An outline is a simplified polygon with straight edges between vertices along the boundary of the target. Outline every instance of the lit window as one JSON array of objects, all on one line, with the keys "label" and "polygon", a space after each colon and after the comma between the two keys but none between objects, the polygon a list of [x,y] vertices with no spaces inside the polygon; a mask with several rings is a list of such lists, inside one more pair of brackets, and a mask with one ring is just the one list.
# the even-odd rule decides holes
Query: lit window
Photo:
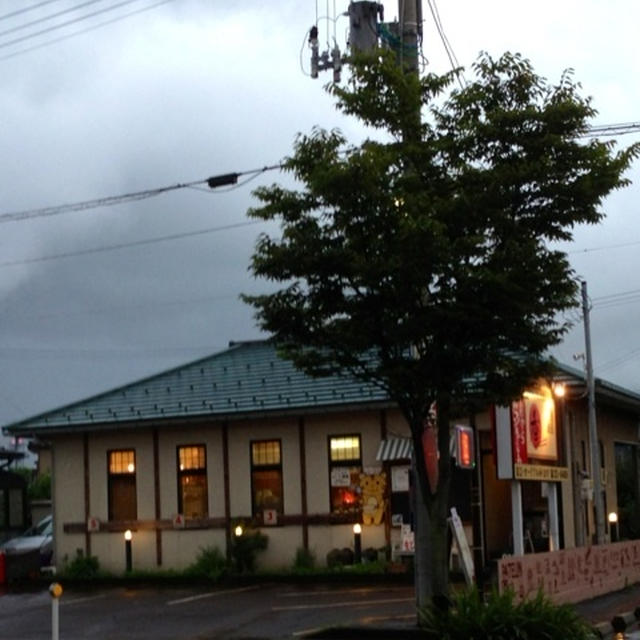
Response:
[{"label": "lit window", "polygon": [[332,512],[339,513],[356,513],[360,510],[359,495],[359,482],[361,470],[361,453],[360,436],[356,435],[336,436],[329,439],[330,499]]},{"label": "lit window", "polygon": [[109,520],[135,520],[137,516],[136,477],[135,450],[117,450],[108,452],[108,466]]},{"label": "lit window", "polygon": [[360,460],[360,440],[359,436],[350,436],[346,437],[334,437],[330,438],[330,454],[332,462]]},{"label": "lit window", "polygon": [[251,470],[252,492],[252,512],[253,516],[264,515],[265,511],[274,511],[278,514],[283,514],[283,481],[281,451],[281,442],[277,439],[267,441],[255,441],[251,443]]},{"label": "lit window", "polygon": [[206,453],[204,444],[193,446],[179,446],[177,450],[178,464],[178,512],[189,518],[203,518],[208,516],[207,474],[206,463]]}]

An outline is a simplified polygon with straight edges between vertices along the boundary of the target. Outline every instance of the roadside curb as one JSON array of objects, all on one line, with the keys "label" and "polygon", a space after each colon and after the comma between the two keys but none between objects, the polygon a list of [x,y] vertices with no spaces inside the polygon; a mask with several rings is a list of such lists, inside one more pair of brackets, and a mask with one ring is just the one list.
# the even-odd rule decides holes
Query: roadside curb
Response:
[{"label": "roadside curb", "polygon": [[594,627],[596,634],[601,638],[608,638],[618,633],[623,633],[628,630],[630,626],[639,622],[640,620],[640,607],[637,607],[635,610],[614,616],[610,621],[598,623]]}]

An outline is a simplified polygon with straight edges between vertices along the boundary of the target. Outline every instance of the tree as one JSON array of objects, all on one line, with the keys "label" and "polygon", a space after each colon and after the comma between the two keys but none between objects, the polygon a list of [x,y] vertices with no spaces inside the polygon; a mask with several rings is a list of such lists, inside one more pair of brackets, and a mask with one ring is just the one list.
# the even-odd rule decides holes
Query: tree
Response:
[{"label": "tree", "polygon": [[575,224],[600,222],[603,197],[628,183],[622,175],[638,152],[638,146],[616,152],[612,143],[579,141],[595,112],[567,72],[555,87],[534,73],[529,61],[509,53],[496,60],[483,53],[473,66],[474,80],[460,89],[453,89],[455,74],[417,76],[399,69],[393,56],[383,54],[355,59],[347,86],[329,85],[341,111],[357,118],[371,130],[371,138],[352,146],[341,132],[316,128],[308,135],[299,135],[284,166],[303,186],[298,190],[272,185],[253,192],[261,204],[248,212],[254,218],[281,221],[281,237],[259,236],[250,266],[254,276],[279,284],[277,292],[244,298],[255,307],[259,326],[270,333],[284,355],[305,371],[316,376],[345,371],[384,387],[409,423],[415,452],[422,452],[422,437],[432,404],[437,405],[438,487],[430,488],[423,455],[416,455],[417,484],[426,519],[418,522],[416,583],[419,605],[448,588],[446,542],[450,471],[449,436],[451,415],[468,406],[472,398],[486,402],[507,402],[547,369],[546,350],[560,342],[567,326],[558,315],[577,304],[577,286],[566,255],[552,246],[553,241],[570,241]]}]

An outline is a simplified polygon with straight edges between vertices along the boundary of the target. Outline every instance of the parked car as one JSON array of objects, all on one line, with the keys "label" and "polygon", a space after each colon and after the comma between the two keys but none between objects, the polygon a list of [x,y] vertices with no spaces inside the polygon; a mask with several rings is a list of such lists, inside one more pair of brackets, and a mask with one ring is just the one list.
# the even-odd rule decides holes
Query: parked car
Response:
[{"label": "parked car", "polygon": [[38,551],[40,562],[40,566],[48,566],[51,560],[53,549],[53,527],[52,516],[50,515],[42,519],[35,525],[26,530],[24,533],[0,545],[0,552],[4,552],[8,556],[34,555]]}]

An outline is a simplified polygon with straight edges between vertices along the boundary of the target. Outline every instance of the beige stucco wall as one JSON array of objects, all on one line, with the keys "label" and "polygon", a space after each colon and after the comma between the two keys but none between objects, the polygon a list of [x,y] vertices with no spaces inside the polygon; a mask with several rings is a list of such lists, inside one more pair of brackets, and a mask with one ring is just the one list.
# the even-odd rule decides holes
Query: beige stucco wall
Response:
[{"label": "beige stucco wall", "polygon": [[[199,529],[197,530],[166,530],[162,532],[163,568],[183,569],[192,564],[200,551],[211,547],[218,548],[224,556],[225,550],[225,533],[223,529]],[[155,557],[152,562],[155,564]]]},{"label": "beige stucco wall", "polygon": [[[310,516],[328,516],[330,506],[328,440],[329,436],[355,434],[361,435],[363,469],[368,472],[378,471],[382,465],[375,458],[383,432],[389,437],[409,435],[408,427],[398,411],[368,411],[312,414],[304,417],[307,512]],[[138,519],[147,523],[133,534],[134,568],[157,568],[156,532],[151,529],[156,518],[154,480],[153,431],[149,428],[89,433],[90,514],[105,523],[108,517],[107,452],[112,449],[133,448],[136,452],[136,479]],[[274,419],[246,420],[228,423],[230,513],[232,521],[251,518],[250,445],[251,440],[281,439],[285,516],[301,517],[303,509],[299,431],[300,418],[293,416]],[[222,521],[225,515],[223,424],[206,422],[194,425],[158,428],[160,518],[166,522],[174,517],[178,509],[176,448],[181,445],[204,444],[206,448],[209,517]],[[59,436],[53,439],[53,481],[57,563],[72,558],[85,544],[85,533],[63,534],[63,524],[84,525],[84,486],[83,435]],[[214,526],[209,529],[177,530],[165,528],[161,533],[162,568],[183,568],[192,562],[201,547],[215,546],[225,552],[225,530]],[[606,485],[608,509],[616,509],[614,442],[637,442],[637,425],[632,415],[604,407],[598,413],[599,429],[604,445],[608,481]],[[257,558],[260,568],[278,568],[291,565],[297,549],[303,546],[303,530],[301,524],[261,528],[269,539],[268,549]],[[308,526],[308,543],[318,562],[323,564],[329,551],[335,548],[353,547],[352,525],[322,525]],[[90,535],[92,554],[98,555],[104,568],[117,572],[124,570],[124,543],[122,533],[101,531]],[[487,501],[486,518],[495,520],[495,514],[509,512],[510,499],[496,510],[495,481],[486,474],[496,474],[487,456],[477,455],[488,465],[482,478]],[[561,484],[565,546],[574,546],[574,533],[572,487],[571,481]],[[568,464],[581,457],[580,440],[587,440],[586,414],[580,406],[574,409],[576,440],[575,447],[569,450]],[[385,526],[363,527],[362,548],[385,546]],[[490,446],[491,419],[484,411],[474,419],[486,448]],[[491,522],[485,522],[486,541],[491,547]]]},{"label": "beige stucco wall", "polygon": [[84,535],[80,534],[69,535],[63,533],[63,523],[67,522],[80,521],[84,520],[84,484],[83,461],[83,446],[81,437],[68,436],[56,438],[52,459],[52,489],[54,524],[54,555],[53,562],[61,566],[75,557],[78,549],[82,551],[84,547]]},{"label": "beige stucco wall", "polygon": [[382,465],[375,458],[380,441],[381,429],[379,412],[353,413],[315,415],[309,416],[305,421],[308,489],[308,514],[328,513],[330,508],[329,468],[328,449],[328,437],[333,436],[356,434],[361,434],[361,452],[363,469],[367,471],[380,470]]},{"label": "beige stucco wall", "polygon": [[109,451],[119,449],[135,449],[136,474],[137,514],[139,520],[155,519],[154,498],[153,459],[153,442],[150,430],[126,432],[99,432],[91,435],[89,439],[90,515],[102,521],[108,521],[108,471],[107,464]]},{"label": "beige stucco wall", "polygon": [[281,440],[281,448],[283,475],[283,501],[285,514],[297,514],[301,513],[300,472],[300,463],[298,437],[298,424],[295,418],[278,420],[257,420],[248,422],[232,423],[229,428],[229,452],[230,468],[229,472],[230,492],[230,510],[232,518],[251,516],[251,494],[250,473],[251,469],[250,442],[256,440]]},{"label": "beige stucco wall", "polygon": [[[617,498],[615,454],[615,443],[623,443],[638,444],[638,423],[637,416],[601,402],[596,404],[596,422],[599,439],[603,444],[604,464],[606,480],[604,487],[606,499],[605,512],[605,527],[608,527],[607,520],[607,512],[618,511]],[[586,407],[586,399],[580,407],[573,407],[575,423],[575,458],[582,469],[582,442],[586,453],[586,467],[587,473],[591,474],[591,465],[589,439],[588,419]],[[595,533],[593,502],[588,502],[587,514],[589,530],[588,543],[592,540]]]},{"label": "beige stucco wall", "polygon": [[[298,417],[285,418],[232,422],[228,424],[230,514],[233,521],[251,518],[250,445],[251,440],[281,439],[285,515],[302,516],[302,484]],[[318,414],[304,419],[308,514],[329,515],[329,481],[328,438],[333,435],[356,434],[361,435],[363,468],[369,471],[382,468],[375,458],[381,436],[381,419],[379,410],[362,413]],[[152,522],[156,519],[154,477],[153,430],[149,428],[89,433],[88,442],[88,465],[90,489],[90,515],[103,523],[108,522],[108,451],[116,449],[134,449],[136,458],[136,487],[138,520]],[[225,515],[224,492],[223,430],[221,423],[204,423],[192,426],[163,427],[157,431],[159,472],[160,519],[172,520],[178,509],[176,448],[181,445],[203,444],[206,448],[209,518],[223,519]],[[83,435],[61,436],[54,439],[54,481],[57,557],[71,559],[85,544],[85,533],[63,534],[63,524],[84,525],[85,518]],[[193,561],[200,548],[214,546],[225,552],[225,531],[221,528],[206,529],[164,529],[161,534],[162,567],[184,568]],[[291,566],[297,549],[303,546],[302,526],[262,527],[269,540],[268,549],[258,557],[258,565],[264,569]],[[351,525],[309,526],[309,545],[319,563],[324,563],[327,552],[334,548],[354,547]],[[90,534],[92,554],[98,556],[102,567],[112,572],[122,572],[125,567],[123,532],[102,531]],[[155,531],[142,528],[133,532],[133,563],[135,569],[153,569],[157,566]],[[384,527],[364,527],[362,548],[384,546]],[[394,434],[406,432],[404,421],[392,412],[386,426]]]},{"label": "beige stucco wall", "polygon": [[178,511],[177,446],[204,445],[206,452],[208,508],[209,517],[216,518],[224,517],[224,487],[223,464],[222,429],[220,425],[212,424],[206,424],[196,427],[162,429],[158,431],[158,445],[160,496],[160,517],[164,519],[173,519]]}]

